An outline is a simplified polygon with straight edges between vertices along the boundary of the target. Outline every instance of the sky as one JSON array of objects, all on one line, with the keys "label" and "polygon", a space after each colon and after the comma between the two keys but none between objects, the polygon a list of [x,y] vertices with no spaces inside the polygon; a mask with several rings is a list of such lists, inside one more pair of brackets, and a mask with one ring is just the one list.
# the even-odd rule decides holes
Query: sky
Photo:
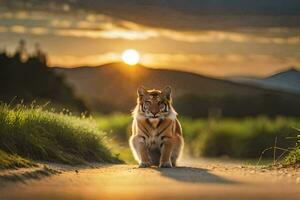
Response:
[{"label": "sky", "polygon": [[104,0],[0,0],[0,48],[13,52],[21,37],[27,41],[27,47],[29,51],[33,50],[35,43],[39,43],[41,47],[48,55],[50,66],[72,67],[85,66],[96,66],[107,63],[120,61],[122,52],[126,49],[132,48],[138,50],[141,55],[141,64],[149,67],[160,68],[168,68],[194,72],[211,76],[267,76],[273,73],[293,67],[300,67],[300,1],[294,0],[143,0],[112,0],[108,1]]}]

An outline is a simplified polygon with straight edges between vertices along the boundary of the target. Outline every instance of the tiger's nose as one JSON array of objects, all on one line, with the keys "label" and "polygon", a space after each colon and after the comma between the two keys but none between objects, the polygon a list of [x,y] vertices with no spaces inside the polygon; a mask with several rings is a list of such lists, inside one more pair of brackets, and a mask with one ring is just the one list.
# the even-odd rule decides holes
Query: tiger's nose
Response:
[{"label": "tiger's nose", "polygon": [[158,114],[159,110],[158,106],[156,104],[152,104],[150,108],[150,111],[154,117]]},{"label": "tiger's nose", "polygon": [[155,116],[156,118],[156,114],[158,113],[155,113],[151,112],[154,118]]},{"label": "tiger's nose", "polygon": [[156,111],[151,111],[151,112],[155,118],[156,114],[158,114],[158,111],[154,110]]}]

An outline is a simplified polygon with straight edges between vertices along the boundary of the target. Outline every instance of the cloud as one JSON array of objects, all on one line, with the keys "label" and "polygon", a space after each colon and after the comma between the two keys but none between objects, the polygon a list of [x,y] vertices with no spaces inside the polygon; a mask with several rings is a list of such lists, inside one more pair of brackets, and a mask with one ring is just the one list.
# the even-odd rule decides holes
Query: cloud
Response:
[{"label": "cloud", "polygon": [[[0,15],[0,19],[13,20],[17,20],[18,25],[9,25],[3,26],[2,32],[7,31],[15,33],[29,33],[42,35],[43,34],[52,34],[61,36],[93,38],[135,40],[145,40],[153,38],[163,38],[176,41],[190,43],[216,43],[225,42],[246,43],[275,44],[300,45],[300,36],[296,34],[292,35],[288,35],[289,31],[293,32],[293,29],[283,28],[278,27],[254,33],[252,29],[244,29],[241,31],[227,31],[221,30],[217,31],[213,30],[185,31],[175,30],[164,28],[158,28],[146,26],[129,21],[114,18],[106,15],[85,13],[79,16],[67,15],[55,15],[52,13],[34,11],[30,12],[22,11],[13,13],[11,12],[5,12]],[[38,14],[44,17],[41,18],[37,18]],[[24,23],[24,21],[29,20],[29,23]],[[267,35],[264,33],[266,32],[270,33]],[[45,20],[41,23],[41,19]]]},{"label": "cloud", "polygon": [[[153,38],[163,38],[176,41],[191,43],[213,43],[224,42],[247,43],[270,44],[275,44],[300,45],[300,36],[284,37],[263,37],[246,34],[235,33],[218,31],[209,31],[189,33],[162,29],[150,29],[140,30],[126,29],[117,27],[109,29],[105,28],[104,30],[82,29],[83,28],[82,24],[80,28],[66,28],[68,23],[61,23],[55,25],[58,27],[65,27],[63,28],[56,28],[52,29],[48,27],[29,27],[21,25],[7,26],[8,27],[2,26],[1,32],[26,33],[36,34],[40,35],[47,34],[51,34],[60,36],[77,37],[84,37],[96,39],[100,38],[105,39],[113,39],[136,40],[145,40]],[[109,26],[107,23],[105,27]]]},{"label": "cloud", "polygon": [[55,66],[72,67],[76,67],[85,65],[96,66],[100,64],[98,63],[103,63],[116,62],[120,61],[121,54],[116,52],[110,52],[106,53],[97,55],[77,56],[71,55],[49,55],[50,61],[50,65]]},{"label": "cloud", "polygon": [[131,31],[115,30],[107,30],[109,31],[104,30],[102,31],[73,29],[57,29],[52,32],[56,35],[64,36],[81,37],[95,38],[114,39],[136,40],[143,40],[147,39],[151,37],[151,35],[144,33],[135,31]]},{"label": "cloud", "polygon": [[72,22],[70,20],[66,19],[51,19],[49,23],[50,27],[61,28],[70,28],[72,24]]},{"label": "cloud", "polygon": [[26,34],[41,35],[48,34],[49,32],[50,31],[46,28],[42,27],[28,27],[20,25],[13,25],[15,26],[5,27],[0,26],[0,32],[10,32],[14,33],[23,34],[28,33]]},{"label": "cloud", "polygon": [[44,35],[49,33],[49,30],[47,28],[41,27],[32,27],[34,28],[30,28],[29,31],[31,34],[40,35]]},{"label": "cloud", "polygon": [[[300,41],[299,28],[279,27],[238,27],[226,29],[215,29],[211,28],[203,29],[179,29],[146,25],[127,20],[117,18],[106,15],[86,12],[73,12],[61,13],[42,11],[21,11],[12,12],[0,12],[0,28],[1,38],[7,38],[2,36],[13,35],[9,38],[26,37],[30,40],[38,38],[39,42],[48,50],[51,65],[69,66],[90,65],[98,65],[102,63],[120,61],[120,51],[126,48],[137,48],[143,53],[141,62],[147,66],[165,68],[173,68],[213,75],[253,74],[265,75],[271,72],[290,66],[300,65],[299,45]],[[33,35],[42,35],[45,37],[30,37]],[[170,16],[175,24],[177,18]],[[198,22],[193,17],[191,24]],[[204,18],[199,22],[207,23]],[[185,18],[186,23],[191,22]],[[14,45],[14,41],[9,42]]]},{"label": "cloud", "polygon": [[0,26],[0,32],[7,32],[8,31],[7,28],[8,27]]},{"label": "cloud", "polygon": [[19,25],[15,25],[15,26],[8,27],[10,28],[8,30],[14,33],[23,33],[27,32],[27,27]]}]

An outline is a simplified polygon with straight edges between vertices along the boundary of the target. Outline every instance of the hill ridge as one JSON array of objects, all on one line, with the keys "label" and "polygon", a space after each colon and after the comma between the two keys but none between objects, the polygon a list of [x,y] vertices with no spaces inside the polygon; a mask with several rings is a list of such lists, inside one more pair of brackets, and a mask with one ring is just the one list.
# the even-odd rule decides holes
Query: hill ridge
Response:
[{"label": "hill ridge", "polygon": [[[55,67],[55,71],[66,75],[67,80],[74,86],[79,95],[83,97],[92,108],[104,112],[116,111],[124,112],[128,112],[134,107],[136,99],[136,89],[141,85],[151,88],[162,88],[167,85],[171,85],[173,89],[173,94],[175,101],[179,103],[183,102],[190,103],[207,103],[206,107],[199,109],[207,113],[209,109],[215,106],[222,106],[227,100],[230,104],[238,103],[247,106],[247,101],[248,97],[255,98],[260,107],[265,107],[261,105],[264,101],[263,98],[268,98],[268,95],[275,98],[300,99],[300,95],[292,94],[271,89],[264,88],[254,85],[234,82],[229,80],[205,76],[190,72],[186,72],[178,70],[168,69],[161,69],[151,68],[140,65],[133,67],[120,63],[111,63],[94,67],[82,67],[69,69]],[[239,112],[245,108],[241,107],[238,111]],[[243,97],[245,102],[241,103]],[[199,97],[203,98],[195,101]],[[186,107],[182,103],[182,108]],[[213,102],[217,99],[218,102]]]}]

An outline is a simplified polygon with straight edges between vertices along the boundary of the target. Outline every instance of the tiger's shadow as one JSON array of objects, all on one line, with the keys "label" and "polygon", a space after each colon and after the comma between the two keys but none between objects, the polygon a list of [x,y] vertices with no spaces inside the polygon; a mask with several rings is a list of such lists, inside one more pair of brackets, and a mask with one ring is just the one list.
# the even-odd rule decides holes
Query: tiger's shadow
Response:
[{"label": "tiger's shadow", "polygon": [[238,182],[221,177],[217,175],[211,173],[206,169],[191,167],[177,167],[175,168],[157,168],[156,170],[160,172],[162,176],[164,176],[178,181],[194,183],[205,183],[224,184],[238,184]]}]

